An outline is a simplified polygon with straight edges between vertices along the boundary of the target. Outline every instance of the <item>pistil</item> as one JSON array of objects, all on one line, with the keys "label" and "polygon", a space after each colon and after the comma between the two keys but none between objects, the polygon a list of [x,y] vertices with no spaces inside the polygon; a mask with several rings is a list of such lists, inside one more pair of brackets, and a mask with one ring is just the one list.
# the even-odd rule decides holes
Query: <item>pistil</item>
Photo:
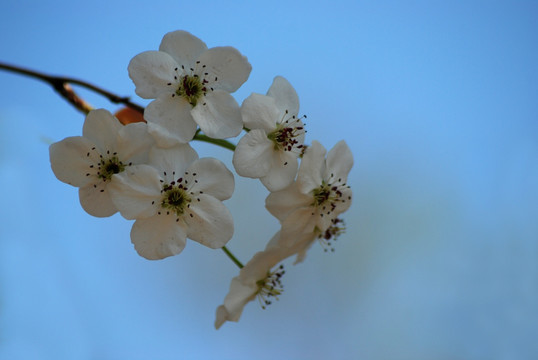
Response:
[{"label": "pistil", "polygon": [[172,183],[163,185],[161,202],[161,207],[169,212],[172,211],[179,217],[183,215],[186,209],[189,205],[191,201],[191,198],[188,193],[186,187],[182,184],[184,179],[180,178],[176,181],[172,181]]}]

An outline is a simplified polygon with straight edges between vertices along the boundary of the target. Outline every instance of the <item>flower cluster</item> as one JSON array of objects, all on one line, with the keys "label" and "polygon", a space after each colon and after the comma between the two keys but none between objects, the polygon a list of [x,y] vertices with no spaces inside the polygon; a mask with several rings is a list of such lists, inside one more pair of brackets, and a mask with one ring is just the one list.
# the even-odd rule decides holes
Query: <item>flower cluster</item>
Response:
[{"label": "flower cluster", "polygon": [[[131,232],[131,240],[138,254],[148,259],[156,260],[179,254],[185,247],[187,237],[212,249],[223,248],[228,256],[240,267],[239,275],[233,278],[223,304],[217,308],[215,327],[219,328],[225,321],[238,321],[244,306],[257,297],[263,309],[282,294],[283,259],[296,255],[296,263],[304,260],[306,252],[316,239],[328,250],[332,241],[345,230],[340,215],[350,207],[352,196],[347,178],[353,164],[352,152],[343,140],[328,152],[317,140],[305,145],[305,116],[299,116],[299,97],[286,78],[277,76],[265,95],[253,93],[239,106],[232,95],[249,77],[251,66],[246,57],[232,47],[208,47],[199,39],[184,30],[165,34],[158,51],[143,52],[132,59],[128,67],[129,74],[136,87],[136,93],[143,98],[154,99],[144,110],[142,122],[120,121],[105,109],[93,110],[87,115],[81,136],[67,138],[50,146],[51,167],[58,179],[79,188],[80,203],[85,211],[94,216],[105,217],[118,212],[126,219],[135,220]],[[234,225],[231,213],[222,202],[232,196],[234,189],[234,175],[221,161],[211,158],[200,158],[191,145],[191,141],[200,139],[233,149],[233,166],[238,175],[260,180],[269,192],[266,201],[266,209],[280,221],[280,228],[264,248],[244,266],[225,246],[233,236]],[[244,134],[236,145],[224,139],[238,136],[244,129]]]}]

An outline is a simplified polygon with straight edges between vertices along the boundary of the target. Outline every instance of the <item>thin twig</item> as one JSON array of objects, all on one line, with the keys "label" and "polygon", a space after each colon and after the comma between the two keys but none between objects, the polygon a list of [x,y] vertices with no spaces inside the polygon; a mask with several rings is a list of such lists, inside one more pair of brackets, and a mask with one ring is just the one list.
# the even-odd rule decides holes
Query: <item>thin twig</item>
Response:
[{"label": "thin twig", "polygon": [[53,76],[16,66],[0,63],[0,69],[2,69],[36,78],[48,83],[63,97],[74,106],[78,109],[86,113],[91,109],[88,103],[76,95],[76,94],[70,86],[70,84],[77,85],[85,88],[103,96],[113,103],[126,105],[128,107],[141,113],[144,113],[144,108],[141,106],[130,101],[130,97],[121,97],[117,95],[81,80],[67,77],[63,77]]}]

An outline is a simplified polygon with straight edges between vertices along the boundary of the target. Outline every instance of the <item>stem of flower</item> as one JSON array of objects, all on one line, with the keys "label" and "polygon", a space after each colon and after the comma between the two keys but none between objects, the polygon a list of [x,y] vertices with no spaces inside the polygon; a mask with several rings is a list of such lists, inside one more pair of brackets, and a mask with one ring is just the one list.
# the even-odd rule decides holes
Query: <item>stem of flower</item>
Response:
[{"label": "stem of flower", "polygon": [[42,73],[17,66],[0,63],[0,69],[32,77],[43,81],[47,83],[65,99],[79,110],[87,114],[92,108],[89,104],[78,96],[73,90],[70,85],[71,84],[80,86],[99,94],[105,97],[113,103],[119,104],[123,104],[141,113],[144,113],[144,108],[141,106],[131,102],[128,97],[121,97],[91,84],[74,78],[52,76]]},{"label": "stem of flower", "polygon": [[244,267],[244,266],[229,250],[225,247],[227,246],[223,246],[222,249],[226,254],[240,269]]},{"label": "stem of flower", "polygon": [[235,151],[236,145],[226,140],[220,139],[215,139],[203,134],[199,134],[199,129],[192,140],[196,140],[211,143],[218,146],[228,149],[232,151]]},{"label": "stem of flower", "polygon": [[[234,152],[237,146],[227,140],[219,139],[215,139],[203,134],[200,134],[200,129],[198,129],[193,138],[193,140],[196,140],[210,143],[230,150]],[[223,245],[222,249],[229,258],[241,269],[244,265]]]}]

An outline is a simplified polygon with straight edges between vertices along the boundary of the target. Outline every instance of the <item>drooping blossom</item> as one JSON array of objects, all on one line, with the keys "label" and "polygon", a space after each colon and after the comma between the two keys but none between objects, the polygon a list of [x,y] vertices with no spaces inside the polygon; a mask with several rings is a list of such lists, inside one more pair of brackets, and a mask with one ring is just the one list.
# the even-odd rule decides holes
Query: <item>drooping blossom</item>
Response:
[{"label": "drooping blossom", "polygon": [[260,306],[264,309],[280,296],[284,290],[280,279],[285,272],[282,265],[275,267],[279,262],[286,257],[286,253],[281,248],[273,248],[256,253],[250,261],[240,270],[239,275],[233,278],[230,285],[229,291],[224,300],[224,303],[218,307],[216,313],[215,328],[218,330],[225,321],[231,321],[238,322],[244,307],[248,302],[258,299]]},{"label": "drooping blossom", "polygon": [[329,152],[325,158],[326,150],[319,142],[313,141],[312,145],[306,150],[301,162],[296,181],[286,188],[280,191],[270,193],[266,199],[266,207],[270,213],[279,219],[281,224],[281,236],[272,242],[276,246],[292,248],[300,255],[298,261],[304,259],[304,252],[316,238],[337,236],[343,230],[337,216],[346,211],[351,206],[352,193],[347,181],[348,174],[353,164],[353,159],[350,149],[344,141],[338,142]]}]

